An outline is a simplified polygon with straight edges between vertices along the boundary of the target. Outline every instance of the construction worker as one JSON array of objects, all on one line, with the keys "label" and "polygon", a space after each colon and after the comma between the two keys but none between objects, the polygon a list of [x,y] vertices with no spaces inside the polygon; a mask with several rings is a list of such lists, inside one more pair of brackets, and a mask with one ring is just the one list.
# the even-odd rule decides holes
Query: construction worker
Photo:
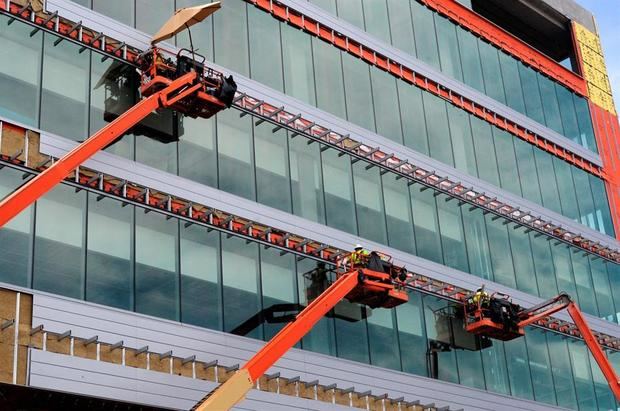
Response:
[{"label": "construction worker", "polygon": [[360,244],[356,244],[354,250],[350,256],[350,262],[353,267],[361,267],[366,265],[368,261],[370,255],[370,251],[366,249]]},{"label": "construction worker", "polygon": [[479,288],[478,288],[471,299],[471,303],[475,306],[488,306],[488,305],[490,301],[490,296],[485,290],[485,286],[484,284]]}]

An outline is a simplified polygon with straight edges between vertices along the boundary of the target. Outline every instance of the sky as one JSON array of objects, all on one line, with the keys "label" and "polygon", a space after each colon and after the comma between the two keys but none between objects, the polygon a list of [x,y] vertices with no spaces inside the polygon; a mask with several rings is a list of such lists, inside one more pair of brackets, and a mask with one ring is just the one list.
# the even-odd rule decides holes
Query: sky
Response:
[{"label": "sky", "polygon": [[620,0],[577,0],[582,6],[589,10],[594,14],[599,31],[606,62],[615,100],[616,108],[620,108],[620,10]]}]

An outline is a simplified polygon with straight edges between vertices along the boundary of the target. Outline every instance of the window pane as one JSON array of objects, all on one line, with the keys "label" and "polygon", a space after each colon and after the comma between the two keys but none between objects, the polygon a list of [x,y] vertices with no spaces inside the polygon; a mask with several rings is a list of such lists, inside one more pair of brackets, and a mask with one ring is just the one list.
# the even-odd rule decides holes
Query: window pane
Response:
[{"label": "window pane", "polygon": [[426,63],[440,70],[439,54],[434,24],[433,12],[428,8],[416,1],[411,1],[411,7],[415,39],[417,52],[417,57]]},{"label": "window pane", "polygon": [[41,31],[31,37],[29,33],[33,30],[30,26],[16,21],[11,26],[7,26],[8,18],[0,15],[0,39],[2,43],[0,50],[0,115],[4,116],[31,126],[37,126],[38,112],[38,97],[40,77],[42,39],[43,35]]},{"label": "window pane", "polygon": [[488,280],[493,280],[493,272],[491,260],[485,220],[482,210],[478,208],[470,211],[468,208],[464,208],[463,219],[467,249],[468,258],[470,266],[469,272],[475,275]]},{"label": "window pane", "polygon": [[415,244],[412,219],[410,198],[407,194],[407,182],[403,180],[396,180],[396,176],[391,173],[386,173],[382,177],[384,199],[387,227],[388,245],[395,248],[408,253],[415,254]]},{"label": "window pane", "polygon": [[392,75],[373,67],[371,70],[371,74],[373,97],[373,102],[375,110],[377,133],[391,140],[401,144],[403,143],[403,139],[399,111],[394,109],[394,105],[398,103],[398,98],[396,86],[396,80]]},{"label": "window pane", "polygon": [[221,240],[222,244],[222,264],[224,320],[224,331],[248,336],[254,338],[261,339],[263,334],[261,325],[248,331],[248,327],[244,327],[244,323],[249,320],[261,310],[261,298],[259,290],[259,273],[258,244],[246,244],[244,240],[236,237],[227,238],[223,236]]},{"label": "window pane", "polygon": [[540,123],[545,125],[545,117],[544,117],[540,91],[538,85],[537,76],[535,71],[521,63],[519,63],[519,70],[525,103],[526,112],[527,116]]},{"label": "window pane", "polygon": [[273,134],[271,127],[264,125],[254,127],[257,196],[258,202],[287,212],[291,212],[291,198],[290,183],[288,161],[287,136],[285,131],[281,130]]},{"label": "window pane", "polygon": [[519,178],[523,195],[524,198],[542,206],[542,201],[541,192],[539,184],[539,177],[537,171],[534,155],[534,150],[539,150],[527,142],[511,136],[514,144],[515,151],[517,162]]},{"label": "window pane", "polygon": [[599,178],[592,175],[589,175],[590,184],[593,196],[595,207],[595,211],[598,230],[608,235],[613,237],[615,232],[612,219],[608,201],[608,196],[606,190],[605,183]]},{"label": "window pane", "polygon": [[180,262],[181,284],[181,320],[186,323],[218,330],[222,330],[222,312],[220,268],[220,253],[219,236],[216,231],[209,233],[206,228],[195,225],[187,227],[182,224],[180,230]]},{"label": "window pane", "polygon": [[[210,16],[198,24],[191,26],[192,40],[195,49],[196,49],[210,61],[214,61],[214,46],[213,23],[214,17]],[[190,48],[189,36],[187,31],[181,31],[176,37],[178,47]],[[177,9],[204,4],[204,0],[176,0],[176,7]]]},{"label": "window pane", "polygon": [[506,104],[510,107],[522,114],[526,114],[525,103],[519,73],[519,65],[518,61],[509,55],[499,50],[499,58],[503,83],[506,95]]},{"label": "window pane", "polygon": [[[22,286],[29,286],[29,274],[28,265],[32,249],[31,245],[32,233],[32,227],[31,223],[33,206],[31,206],[20,213],[5,225],[0,231],[0,247],[3,251],[0,254],[0,281]],[[2,198],[10,193],[23,184],[22,173],[16,170],[8,168],[4,168],[0,173],[0,198]],[[0,25],[4,24],[0,20]]]},{"label": "window pane", "polygon": [[463,81],[463,76],[461,66],[461,61],[459,51],[459,47],[457,38],[456,25],[438,14],[434,14],[435,21],[441,66],[442,73],[460,81]]},{"label": "window pane", "polygon": [[469,272],[469,268],[461,215],[461,210],[456,201],[446,202],[447,196],[437,196],[436,201],[438,212],[438,218],[441,235],[441,240],[445,265],[465,272]]},{"label": "window pane", "polygon": [[449,165],[454,165],[454,162],[446,109],[446,104],[444,100],[429,93],[423,93],[424,113],[425,113],[428,136],[431,157]]},{"label": "window pane", "polygon": [[64,185],[59,185],[38,201],[36,207],[36,222],[34,258],[33,288],[44,291],[76,298],[83,298],[84,281],[83,272],[83,225],[85,209],[86,191],[76,194],[74,188]]},{"label": "window pane", "polygon": [[383,207],[383,201],[381,184],[381,180],[378,167],[366,171],[366,164],[362,162],[358,162],[353,165],[356,209],[357,213],[358,232],[361,237],[387,245],[387,238],[385,222],[385,215]]},{"label": "window pane", "polygon": [[443,260],[440,237],[436,203],[432,190],[421,191],[420,187],[413,185],[410,189],[411,200],[413,209],[413,217],[417,250],[417,255],[435,262],[443,263]]},{"label": "window pane", "polygon": [[456,354],[458,366],[459,383],[466,386],[485,390],[485,385],[484,371],[483,369],[481,352],[477,351],[463,350],[456,350]]},{"label": "window pane", "polygon": [[580,138],[580,132],[572,96],[573,93],[563,86],[555,82],[555,85],[559,106],[562,124],[563,124],[564,136],[581,145]]},{"label": "window pane", "polygon": [[542,200],[542,205],[547,208],[558,213],[562,213],[559,199],[558,186],[555,176],[555,171],[553,165],[553,156],[545,151],[535,148],[534,153],[541,190]]},{"label": "window pane", "polygon": [[524,233],[522,229],[517,230],[511,224],[508,229],[515,272],[516,281],[518,289],[534,295],[538,295],[538,290],[536,282],[535,270],[530,243],[529,236]]},{"label": "window pane", "polygon": [[576,298],[577,294],[575,286],[575,281],[573,275],[573,267],[570,259],[569,250],[566,246],[562,245],[557,246],[553,245],[551,248],[556,276],[558,291],[563,291]]},{"label": "window pane", "polygon": [[579,304],[580,308],[585,312],[597,316],[599,315],[598,311],[597,302],[595,298],[592,281],[592,275],[588,261],[588,258],[580,254],[571,253],[575,282]]},{"label": "window pane", "polygon": [[363,2],[365,23],[366,31],[377,38],[389,44],[391,43],[389,23],[388,17],[386,0],[365,0]]},{"label": "window pane", "polygon": [[371,364],[382,367],[397,370],[401,369],[400,353],[396,325],[395,310],[381,309],[381,308],[373,311],[372,315],[368,319],[368,329],[370,348],[370,354]]},{"label": "window pane", "polygon": [[[341,118],[346,118],[345,96],[341,53],[337,48],[313,36],[312,41],[316,83],[317,101],[317,107],[337,116]],[[260,14],[266,14],[261,11]]]},{"label": "window pane", "polygon": [[387,0],[388,7],[390,27],[392,38],[392,44],[397,48],[412,56],[415,56],[415,47],[411,14],[409,0]]},{"label": "window pane", "polygon": [[149,34],[155,34],[168,19],[168,18],[174,14],[174,0],[136,0],[136,28]]},{"label": "window pane", "polygon": [[473,34],[458,26],[456,28],[459,45],[461,61],[462,61],[463,79],[464,83],[477,90],[484,93],[484,83],[477,38]]},{"label": "window pane", "polygon": [[239,1],[227,1],[222,2],[221,9],[213,15],[214,33],[214,59],[217,64],[249,77],[249,63],[246,3]]},{"label": "window pane", "polygon": [[562,407],[577,409],[577,402],[571,364],[568,351],[567,342],[562,336],[551,333],[546,333],[547,338],[551,365],[558,405]]},{"label": "window pane", "polygon": [[346,94],[347,119],[353,123],[372,131],[375,131],[374,110],[373,112],[369,65],[362,61],[346,53],[342,54],[343,62],[344,78]]},{"label": "window pane", "polygon": [[359,28],[364,29],[364,20],[362,4],[362,0],[337,0],[337,5],[338,17],[350,23]]},{"label": "window pane", "polygon": [[590,181],[588,177],[588,172],[573,166],[570,166],[576,193],[579,193],[576,196],[580,216],[579,220],[582,224],[594,229],[597,229],[594,201],[590,185]]},{"label": "window pane", "polygon": [[519,338],[504,343],[507,363],[507,367],[511,391],[512,396],[528,399],[534,399],[533,390],[528,357],[525,343],[525,339]]},{"label": "window pane", "polygon": [[131,259],[131,239],[133,207],[122,207],[120,202],[105,198],[97,202],[97,195],[89,193],[88,200],[87,251],[86,300],[102,304],[129,310],[133,309],[133,277]]},{"label": "window pane", "polygon": [[473,176],[478,176],[471,129],[468,113],[451,104],[446,105],[448,112],[449,131],[451,135],[454,157],[454,164],[457,169]]},{"label": "window pane", "polygon": [[336,0],[310,0],[310,2],[323,9],[328,11],[333,14],[336,15],[337,11],[336,10]]},{"label": "window pane", "polygon": [[350,160],[349,156],[338,157],[338,153],[334,150],[328,150],[323,153],[322,158],[323,165],[322,169],[325,194],[325,204],[327,221],[327,225],[354,234],[357,232],[356,227],[355,206],[353,198],[353,190]]},{"label": "window pane", "polygon": [[410,85],[400,80],[397,85],[398,89],[401,115],[403,130],[404,142],[405,146],[409,147],[423,154],[428,155],[429,151],[425,119],[422,114],[424,109],[422,102],[422,90],[416,87]]},{"label": "window pane", "polygon": [[[165,144],[153,139],[142,136],[138,136],[135,143],[136,161],[169,173],[177,174],[177,151],[178,145],[175,141]],[[157,131],[170,135],[174,135],[174,123],[176,121],[176,115],[171,109],[164,109],[159,111],[155,114],[151,114],[144,122]]]},{"label": "window pane", "polygon": [[474,145],[477,162],[478,173],[480,178],[500,188],[499,173],[496,158],[491,125],[485,121],[471,116],[471,122]]},{"label": "window pane", "polygon": [[219,177],[219,188],[223,190],[242,197],[253,200],[255,199],[255,192],[254,175],[251,119],[247,118],[240,119],[237,113],[230,110],[226,110],[217,115],[217,134]]},{"label": "window pane", "polygon": [[543,331],[532,327],[529,327],[525,339],[529,360],[529,365],[534,393],[535,400],[554,405],[556,404],[556,395],[554,387],[550,360],[548,350],[546,337]]},{"label": "window pane", "polygon": [[291,176],[292,201],[293,205],[293,213],[316,222],[325,223],[325,214],[323,198],[322,175],[320,153],[318,144],[308,145],[306,140],[301,138],[294,138],[289,140]]},{"label": "window pane", "polygon": [[[588,356],[592,373],[596,398],[599,410],[617,410],[616,402],[613,394],[600,368],[590,353],[588,351]],[[609,353],[606,353],[609,357]]]},{"label": "window pane", "polygon": [[134,26],[134,11],[133,2],[129,2],[126,0],[93,0],[93,10],[94,10],[132,27]]},{"label": "window pane", "polygon": [[[425,322],[429,348],[434,344],[444,342],[445,344],[446,321],[450,320],[443,314],[443,310],[450,304],[444,300],[429,296],[423,296]],[[458,383],[458,376],[455,351],[443,351],[439,350],[437,353],[438,359],[438,368],[437,379],[454,383]]]},{"label": "window pane", "polygon": [[506,359],[503,342],[494,340],[492,347],[482,350],[483,365],[487,389],[490,391],[502,394],[510,394],[510,388],[507,369],[506,368]]},{"label": "window pane", "polygon": [[[295,261],[294,255],[290,254],[280,255],[280,251],[272,248],[268,249],[262,249],[260,252],[261,264],[263,309],[267,310],[275,304],[293,304],[297,302]],[[287,323],[271,323],[265,322],[264,327],[264,338],[269,341]]]},{"label": "window pane", "polygon": [[507,231],[507,226],[500,220],[493,221],[492,215],[487,215],[485,218],[487,224],[487,228],[490,250],[490,254],[493,266],[494,280],[499,283],[516,289],[516,283],[509,239]]},{"label": "window pane", "polygon": [[217,159],[215,128],[216,128],[216,119],[207,119],[182,117],[184,132],[178,143],[179,157],[179,175],[200,183],[213,187],[217,187],[217,170],[218,166]]},{"label": "window pane", "polygon": [[[251,78],[259,82],[279,91],[284,91],[282,65],[282,50],[279,46],[280,36],[280,23],[269,14],[256,7],[250,7],[248,10],[248,19],[250,50],[250,64]],[[271,39],[271,41],[266,41],[266,39]]]},{"label": "window pane", "polygon": [[587,100],[574,94],[573,95],[574,104],[580,132],[580,138],[579,143],[594,152],[598,152],[592,124],[592,119]]},{"label": "window pane", "polygon": [[555,90],[554,82],[548,78],[540,74],[537,74],[542,100],[545,119],[545,124],[550,128],[561,134],[564,133],[558,100]]},{"label": "window pane", "polygon": [[176,251],[177,245],[178,220],[166,220],[164,215],[153,213],[146,214],[140,209],[136,209],[136,222],[135,245],[136,252],[135,275],[135,285],[136,289],[135,308],[137,312],[171,320],[179,320],[179,281],[177,269],[178,256]]},{"label": "window pane", "polygon": [[80,46],[65,40],[54,47],[54,42],[59,38],[47,33],[44,37],[44,54],[41,111],[41,128],[45,130],[73,140],[82,140],[87,137],[88,99],[89,90],[88,79],[90,52],[78,53]]},{"label": "window pane", "polygon": [[502,188],[518,196],[522,196],[520,182],[514,148],[513,141],[516,138],[509,133],[494,127],[493,128],[493,133],[499,173]]},{"label": "window pane", "polygon": [[553,258],[551,254],[550,244],[546,238],[530,234],[530,237],[532,253],[533,253],[534,264],[538,286],[539,294],[542,298],[550,298],[555,297],[558,293]]},{"label": "window pane", "polygon": [[595,396],[587,350],[586,346],[580,342],[568,345],[571,360],[579,408],[585,410],[598,409]]},{"label": "window pane", "polygon": [[562,210],[562,214],[567,217],[576,221],[579,221],[579,212],[574,183],[573,182],[571,171],[571,165],[562,160],[557,157],[553,157],[554,166]]},{"label": "window pane", "polygon": [[409,301],[405,304],[399,305],[396,310],[403,371],[409,373],[426,376],[427,374],[427,368],[426,353],[424,349],[411,349],[411,347],[426,347],[427,343],[425,331],[423,312],[423,303],[420,293],[409,293]]},{"label": "window pane", "polygon": [[605,263],[600,259],[597,260],[589,259],[591,272],[592,272],[592,279],[596,296],[597,305],[599,309],[599,316],[608,321],[615,322],[615,310],[611,292],[610,284]]},{"label": "window pane", "polygon": [[315,90],[315,84],[312,60],[311,37],[302,31],[287,25],[281,25],[284,69],[284,82],[286,94],[312,105],[316,105]]},{"label": "window pane", "polygon": [[[356,314],[352,314],[357,317],[361,316],[363,320],[353,322],[347,319],[336,317],[335,323],[337,347],[338,356],[350,360],[365,363],[370,363],[369,352],[369,347],[368,334],[365,316],[365,309],[358,305],[351,305],[351,310],[355,310]],[[356,315],[360,311],[360,315]]]},{"label": "window pane", "polygon": [[493,46],[479,38],[479,48],[485,87],[487,95],[500,102],[505,104],[506,100],[500,66],[499,63],[498,50]]}]

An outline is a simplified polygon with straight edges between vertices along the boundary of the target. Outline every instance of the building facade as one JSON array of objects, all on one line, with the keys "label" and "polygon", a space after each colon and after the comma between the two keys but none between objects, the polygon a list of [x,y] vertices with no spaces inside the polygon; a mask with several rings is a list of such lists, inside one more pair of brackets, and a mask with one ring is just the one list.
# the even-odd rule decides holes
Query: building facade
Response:
[{"label": "building facade", "polygon": [[[265,1],[223,0],[221,10],[192,29],[193,44],[214,68],[234,75],[241,92],[300,117],[352,141],[384,151],[383,166],[396,157],[402,164],[390,171],[373,161],[373,152],[360,155],[319,142],[233,107],[210,119],[194,119],[163,111],[145,123],[148,132],[133,130],[85,165],[95,173],[85,187],[78,172],[0,230],[0,282],[18,295],[12,319],[20,318],[20,295],[31,295],[30,339],[22,374],[15,327],[13,382],[50,390],[166,408],[186,408],[215,386],[218,377],[196,374],[196,362],[217,374],[245,360],[284,325],[265,315],[275,304],[307,305],[305,274],[325,259],[321,248],[307,256],[303,240],[289,250],[243,230],[232,234],[225,223],[215,229],[209,220],[191,221],[170,206],[172,195],[277,230],[346,251],[357,243],[392,254],[396,262],[431,280],[411,293],[409,303],[391,310],[352,308],[356,320],[337,314],[326,317],[275,368],[278,392],[259,386],[239,409],[338,409],[362,400],[376,409],[413,409],[422,404],[468,410],[524,409],[612,410],[619,407],[582,339],[546,327],[529,327],[526,337],[474,351],[443,345],[438,317],[454,301],[432,284],[449,284],[472,292],[482,283],[527,307],[563,292],[570,294],[584,311],[593,329],[614,339],[620,337],[620,211],[618,153],[620,131],[592,15],[571,0],[510,2],[465,0],[297,0]],[[57,158],[109,122],[109,86],[121,76],[127,105],[138,99],[130,53],[148,48],[149,38],[176,9],[202,3],[194,0],[51,0],[25,8],[23,2],[0,0],[0,118],[3,126],[0,192],[6,196],[51,158]],[[153,208],[114,196],[97,172],[150,189],[144,197],[168,194]],[[32,137],[19,153],[6,148],[11,135],[36,137],[42,159],[34,167],[27,154]],[[104,344],[111,353],[119,340],[123,359],[105,361],[100,352]],[[163,47],[172,52],[190,45],[184,32]],[[279,392],[281,378],[297,385],[296,395]],[[179,140],[166,145],[147,137],[159,132]],[[404,164],[415,165],[414,181],[398,172]],[[75,352],[80,343],[97,350],[93,357]],[[620,371],[620,354],[611,347],[606,353]],[[107,43],[86,40],[88,32],[105,34]],[[68,353],[45,342],[53,334],[54,344],[70,343]],[[299,395],[300,382],[322,394]],[[459,194],[471,191],[482,193],[463,201]],[[145,362],[130,363],[126,349]]]}]

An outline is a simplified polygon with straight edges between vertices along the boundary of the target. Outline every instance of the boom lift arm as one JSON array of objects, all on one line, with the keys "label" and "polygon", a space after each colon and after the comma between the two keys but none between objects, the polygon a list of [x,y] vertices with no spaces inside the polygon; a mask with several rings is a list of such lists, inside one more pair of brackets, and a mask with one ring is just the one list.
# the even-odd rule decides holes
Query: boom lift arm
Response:
[{"label": "boom lift arm", "polygon": [[322,317],[344,298],[354,302],[362,303],[374,308],[380,307],[389,308],[399,305],[408,301],[407,292],[396,288],[391,276],[386,273],[362,268],[349,271],[342,275],[329,287],[302,311],[245,364],[237,373],[199,402],[192,410],[198,411],[213,410],[228,410],[244,398],[259,378],[293,346],[304,337]]}]

